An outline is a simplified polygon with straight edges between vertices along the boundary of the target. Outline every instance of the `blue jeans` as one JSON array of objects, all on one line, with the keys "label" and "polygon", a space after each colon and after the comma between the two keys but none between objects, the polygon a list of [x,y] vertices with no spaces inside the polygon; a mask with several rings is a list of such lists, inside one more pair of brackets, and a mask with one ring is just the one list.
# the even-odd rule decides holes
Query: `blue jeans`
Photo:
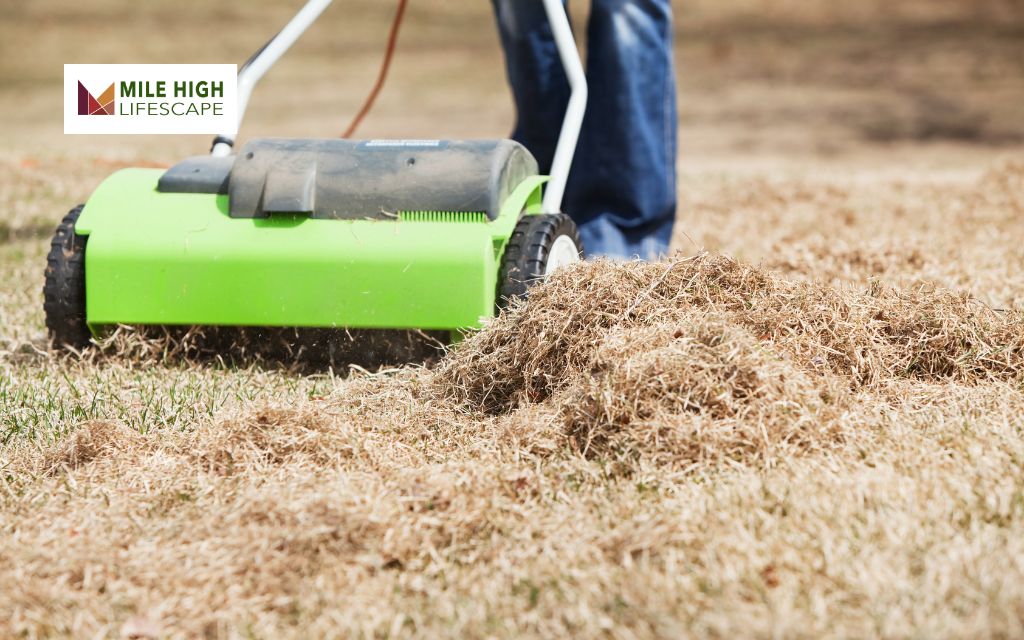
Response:
[{"label": "blue jeans", "polygon": [[[676,182],[677,122],[670,0],[593,0],[588,30],[587,76],[589,87],[589,100],[562,207],[577,223],[588,255],[651,259],[667,253],[676,211]],[[506,57],[507,71],[518,113],[513,138],[526,146],[536,157],[544,174],[550,168],[570,92],[541,0],[492,0]]]}]

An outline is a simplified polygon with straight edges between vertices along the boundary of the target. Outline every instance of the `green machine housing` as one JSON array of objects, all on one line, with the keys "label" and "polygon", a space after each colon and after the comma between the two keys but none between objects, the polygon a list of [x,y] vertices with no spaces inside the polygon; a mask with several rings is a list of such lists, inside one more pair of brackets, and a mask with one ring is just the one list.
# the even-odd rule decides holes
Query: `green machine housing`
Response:
[{"label": "green machine housing", "polygon": [[157,169],[124,169],[108,177],[87,201],[73,229],[85,237],[85,319],[92,333],[112,324],[260,326],[454,330],[479,326],[481,319],[494,314],[502,255],[521,215],[540,213],[544,177],[537,175],[537,163],[525,148],[512,141],[378,141],[259,139],[248,142],[234,157],[192,157],[165,171]]}]

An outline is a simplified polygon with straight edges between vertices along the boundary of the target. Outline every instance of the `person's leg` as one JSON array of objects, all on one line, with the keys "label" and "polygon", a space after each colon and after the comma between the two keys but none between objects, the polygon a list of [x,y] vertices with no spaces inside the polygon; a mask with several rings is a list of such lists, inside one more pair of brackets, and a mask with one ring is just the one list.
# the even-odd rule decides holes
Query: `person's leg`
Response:
[{"label": "person's leg", "polygon": [[[653,259],[667,252],[676,212],[676,144],[677,125],[670,0],[593,0],[588,36],[589,40],[587,71],[589,86],[589,101],[580,140],[566,193],[564,209],[577,221],[588,254]],[[532,5],[528,0],[510,0]]]},{"label": "person's leg", "polygon": [[493,0],[499,33],[505,53],[507,72],[517,110],[517,121],[512,138],[527,147],[536,158],[543,174],[549,172],[570,92],[570,87],[560,61],[543,4],[540,0]]}]

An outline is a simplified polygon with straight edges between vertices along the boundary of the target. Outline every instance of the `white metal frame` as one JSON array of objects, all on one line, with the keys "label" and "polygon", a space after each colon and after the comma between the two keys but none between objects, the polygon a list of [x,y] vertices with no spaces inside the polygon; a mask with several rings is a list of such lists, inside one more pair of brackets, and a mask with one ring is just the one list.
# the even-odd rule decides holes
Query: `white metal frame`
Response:
[{"label": "white metal frame", "polygon": [[[545,212],[552,213],[560,212],[564,192],[577,144],[587,103],[588,89],[582,62],[574,40],[568,16],[561,0],[542,0],[552,31],[560,59],[570,84],[571,93],[554,155],[549,181],[546,187],[542,207]],[[238,117],[240,125],[255,85],[263,76],[316,20],[333,0],[309,0],[303,7],[271,41],[238,73]],[[213,156],[226,156],[231,154],[235,135],[222,135],[211,151]]]},{"label": "white metal frame", "polygon": [[[566,9],[561,0],[543,0],[544,5],[552,30],[557,49],[571,87],[571,93],[555,152],[550,173],[550,180],[546,186],[542,207],[545,213],[561,213],[561,204],[580,133],[588,98],[588,87],[580,55],[575,43]],[[512,0],[518,2],[527,0]]]}]

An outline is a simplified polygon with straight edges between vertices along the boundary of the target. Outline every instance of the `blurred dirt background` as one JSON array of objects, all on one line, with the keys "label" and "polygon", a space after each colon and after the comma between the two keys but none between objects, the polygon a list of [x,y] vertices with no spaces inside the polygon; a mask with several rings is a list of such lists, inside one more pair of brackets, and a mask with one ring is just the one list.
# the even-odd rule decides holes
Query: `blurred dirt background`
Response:
[{"label": "blurred dirt background", "polygon": [[[675,261],[654,265],[584,265],[543,288],[533,303],[505,317],[429,368],[407,367],[374,375],[339,368],[305,376],[288,367],[183,359],[181,343],[122,336],[79,361],[48,351],[40,292],[49,236],[62,215],[114,169],[137,164],[163,165],[209,148],[209,137],[62,135],[61,65],[78,62],[241,62],[292,14],[298,1],[0,1],[0,635],[32,637],[532,636],[647,637],[1019,637],[1024,635],[1024,366],[1020,312],[1024,296],[1024,5],[1021,0],[689,0],[675,3],[680,115],[680,206]],[[511,128],[512,112],[489,2],[411,0],[389,82],[359,134],[368,137],[503,137]],[[343,130],[375,78],[393,8],[389,1],[338,1],[256,90],[241,135],[330,136]],[[571,6],[578,25],[585,19],[586,2]]]}]

